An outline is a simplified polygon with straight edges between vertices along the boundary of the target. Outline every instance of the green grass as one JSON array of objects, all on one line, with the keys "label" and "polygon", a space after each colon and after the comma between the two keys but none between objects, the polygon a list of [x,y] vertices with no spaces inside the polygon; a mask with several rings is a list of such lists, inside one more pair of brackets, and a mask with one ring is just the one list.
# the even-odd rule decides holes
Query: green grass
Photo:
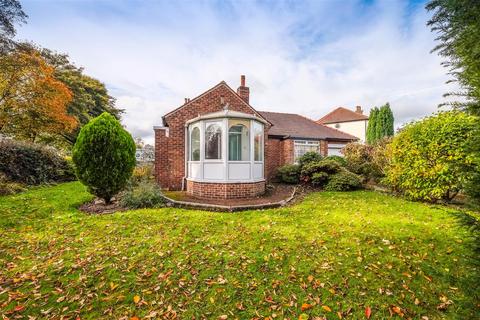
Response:
[{"label": "green grass", "polygon": [[[25,318],[29,315],[42,319],[75,319],[78,314],[81,319],[113,319],[150,316],[154,319],[216,319],[225,314],[230,319],[297,319],[303,313],[311,318],[339,319],[338,312],[345,319],[364,319],[366,306],[372,309],[372,319],[390,318],[390,312],[402,312],[406,318],[451,319],[473,319],[479,316],[479,273],[473,239],[469,230],[458,222],[454,209],[411,202],[369,191],[345,193],[324,192],[312,194],[295,206],[279,209],[233,213],[217,213],[170,208],[132,211],[96,216],[82,214],[75,207],[92,198],[79,183],[66,183],[58,186],[39,188],[14,196],[0,197],[0,316]],[[302,304],[310,304],[310,308],[302,312]]]}]

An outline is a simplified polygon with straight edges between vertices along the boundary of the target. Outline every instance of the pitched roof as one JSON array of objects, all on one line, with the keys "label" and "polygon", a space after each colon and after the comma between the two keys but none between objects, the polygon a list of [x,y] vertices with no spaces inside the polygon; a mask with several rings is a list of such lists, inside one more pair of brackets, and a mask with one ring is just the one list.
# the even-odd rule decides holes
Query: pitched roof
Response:
[{"label": "pitched roof", "polygon": [[370,118],[367,116],[356,112],[343,107],[338,107],[317,121],[319,123],[327,124],[328,123],[344,122],[351,121],[367,120]]},{"label": "pitched roof", "polygon": [[338,130],[325,126],[303,116],[296,114],[259,111],[260,114],[266,119],[273,124],[273,125],[269,131],[269,135],[284,136],[289,136],[295,138],[318,139],[358,140],[358,138]]},{"label": "pitched roof", "polygon": [[[254,112],[258,114],[262,117],[263,117],[261,114],[248,103],[243,100],[238,94],[238,93],[229,86],[225,81],[221,81],[221,82],[209,89],[197,96],[191,99],[186,100],[185,103],[178,107],[170,111],[162,116],[163,123],[168,126],[167,121],[166,123],[166,118],[171,115],[183,108],[189,105],[193,102],[204,96],[209,93],[222,86],[226,87],[229,90],[240,99],[238,100],[240,101],[247,106]],[[267,122],[269,122],[268,120],[264,118]]]}]

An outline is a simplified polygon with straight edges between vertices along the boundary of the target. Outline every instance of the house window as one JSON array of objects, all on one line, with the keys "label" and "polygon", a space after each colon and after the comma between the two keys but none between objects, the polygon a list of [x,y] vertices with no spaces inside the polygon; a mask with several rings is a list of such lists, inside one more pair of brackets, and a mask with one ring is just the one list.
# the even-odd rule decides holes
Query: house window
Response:
[{"label": "house window", "polygon": [[295,140],[294,143],[294,162],[296,163],[301,156],[308,152],[315,152],[320,153],[320,148],[319,141],[299,140]]},{"label": "house window", "polygon": [[250,142],[248,129],[249,121],[229,120],[229,161],[250,161]]},{"label": "house window", "polygon": [[221,126],[217,123],[207,123],[206,127],[205,136],[205,159],[222,159],[222,154],[221,150],[222,146],[222,133]]},{"label": "house window", "polygon": [[345,144],[330,144],[329,142],[328,147],[328,156],[332,156],[333,155],[338,156],[342,156],[343,158],[343,153],[341,152],[342,150],[345,146]]},{"label": "house window", "polygon": [[200,129],[197,127],[192,128],[190,144],[191,142],[191,152],[190,159],[193,161],[200,161]]},{"label": "house window", "polygon": [[254,142],[254,161],[263,161],[263,142],[264,136],[263,131],[263,127],[261,124],[254,122],[253,126]]}]

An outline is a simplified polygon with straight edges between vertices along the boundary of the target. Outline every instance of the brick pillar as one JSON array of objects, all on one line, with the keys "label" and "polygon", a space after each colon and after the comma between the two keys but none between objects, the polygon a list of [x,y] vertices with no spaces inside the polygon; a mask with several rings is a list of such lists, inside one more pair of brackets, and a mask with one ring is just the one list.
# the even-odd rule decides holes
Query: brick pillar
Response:
[{"label": "brick pillar", "polygon": [[162,127],[158,128],[154,128],[155,136],[155,175],[157,183],[164,189],[168,190],[170,186],[169,175],[168,151],[168,144],[169,140],[168,133],[168,128]]},{"label": "brick pillar", "polygon": [[327,156],[328,154],[328,142],[325,140],[320,140],[320,154],[323,156]]}]

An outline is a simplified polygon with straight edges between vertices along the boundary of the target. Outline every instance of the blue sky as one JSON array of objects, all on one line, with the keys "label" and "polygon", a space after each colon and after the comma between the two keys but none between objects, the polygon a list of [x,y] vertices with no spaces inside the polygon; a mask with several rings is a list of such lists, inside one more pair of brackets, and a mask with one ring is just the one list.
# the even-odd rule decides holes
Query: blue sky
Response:
[{"label": "blue sky", "polygon": [[425,25],[429,15],[425,10],[423,1],[259,1],[198,1],[32,0],[22,2],[29,19],[27,24],[19,28],[18,38],[33,41],[45,47],[68,54],[76,64],[85,68],[85,72],[103,81],[117,100],[117,106],[126,110],[122,121],[133,134],[151,142],[153,134],[152,126],[161,124],[161,116],[182,103],[185,97],[194,97],[224,79],[235,90],[241,74],[245,74],[251,94],[250,103],[259,110],[299,113],[314,119],[319,118],[336,106],[353,107],[360,104],[366,110],[390,101],[398,125],[429,114],[438,110],[437,105],[443,101],[442,94],[455,88],[445,84],[448,79],[437,55],[429,52],[435,45],[434,36]]}]

